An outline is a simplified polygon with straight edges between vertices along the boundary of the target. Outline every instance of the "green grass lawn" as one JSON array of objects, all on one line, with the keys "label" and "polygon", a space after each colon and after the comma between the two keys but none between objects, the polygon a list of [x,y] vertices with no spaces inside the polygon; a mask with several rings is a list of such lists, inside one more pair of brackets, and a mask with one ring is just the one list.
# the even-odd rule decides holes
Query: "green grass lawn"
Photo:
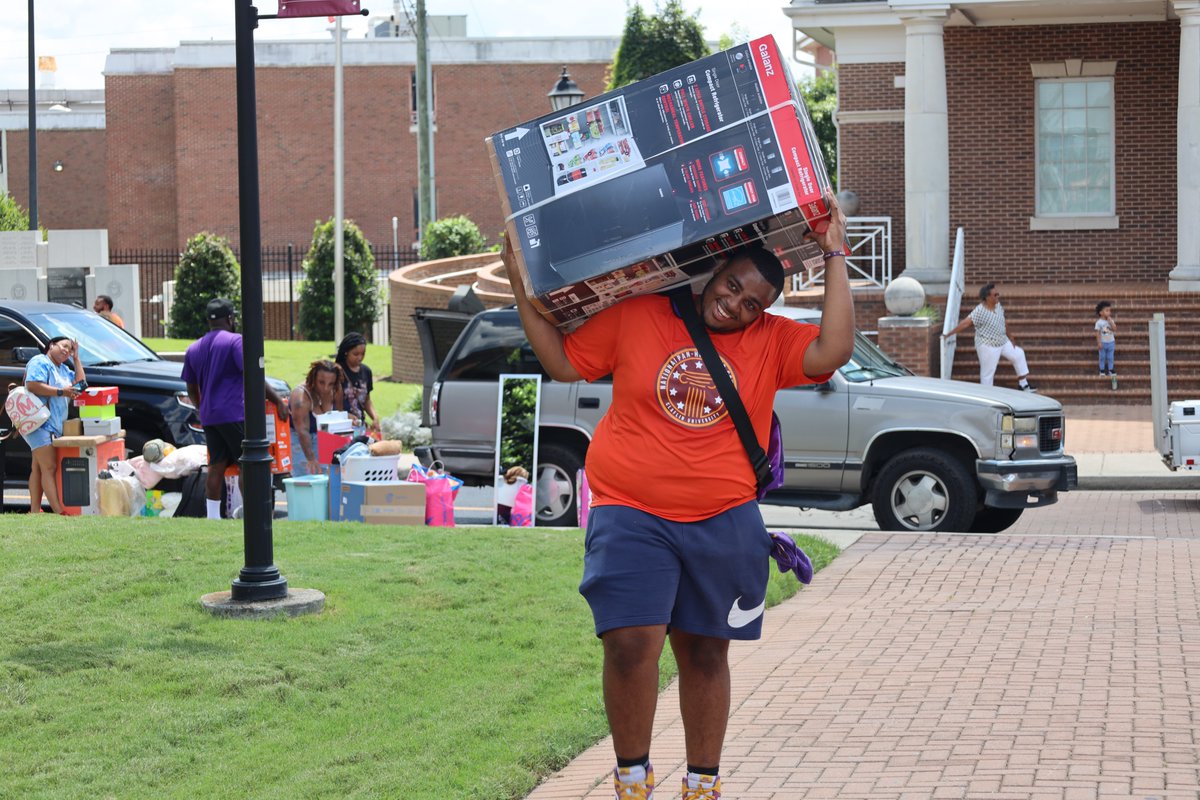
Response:
[{"label": "green grass lawn", "polygon": [[[323,614],[266,621],[217,619],[200,609],[199,596],[227,588],[243,562],[240,524],[200,520],[27,517],[7,515],[0,531],[0,798],[187,798],[223,796],[321,798],[517,798],[606,733],[599,681],[600,650],[585,602],[577,593],[584,536],[579,531],[497,528],[440,529],[281,521],[274,524],[276,562],[293,587],[321,589],[328,597]],[[801,539],[819,570],[838,552],[821,540]],[[796,591],[795,578],[772,571],[770,604]],[[664,655],[664,682],[674,667]]]},{"label": "green grass lawn", "polygon": [[[313,342],[267,340],[264,345],[265,369],[270,376],[285,380],[293,387],[302,381],[312,361],[322,358],[332,359],[337,347],[333,342]],[[384,419],[399,410],[407,409],[413,397],[420,394],[421,387],[414,384],[394,383],[387,379],[391,374],[392,347],[368,344],[365,363],[373,370],[375,385],[372,394],[376,409]],[[184,352],[193,340],[153,338],[143,340],[156,352]]]}]

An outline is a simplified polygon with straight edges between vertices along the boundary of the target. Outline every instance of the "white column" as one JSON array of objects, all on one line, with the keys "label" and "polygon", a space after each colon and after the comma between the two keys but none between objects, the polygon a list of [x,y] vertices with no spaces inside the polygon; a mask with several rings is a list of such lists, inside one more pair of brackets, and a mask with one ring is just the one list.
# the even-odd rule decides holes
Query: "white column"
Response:
[{"label": "white column", "polygon": [[1200,227],[1195,223],[1200,217],[1200,2],[1174,0],[1174,11],[1180,18],[1180,42],[1177,121],[1177,264],[1169,276],[1169,291],[1200,291]]},{"label": "white column", "polygon": [[905,184],[906,254],[904,274],[921,282],[928,292],[940,294],[947,291],[950,278],[949,235],[949,158],[947,98],[943,30],[947,14],[944,6],[902,18],[906,31],[905,116]]}]

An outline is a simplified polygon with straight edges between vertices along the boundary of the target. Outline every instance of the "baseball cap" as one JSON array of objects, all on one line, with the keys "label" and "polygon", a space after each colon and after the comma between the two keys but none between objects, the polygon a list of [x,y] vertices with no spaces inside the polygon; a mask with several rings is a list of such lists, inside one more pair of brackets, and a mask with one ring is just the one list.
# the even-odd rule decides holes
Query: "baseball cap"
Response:
[{"label": "baseball cap", "polygon": [[215,298],[208,303],[206,309],[206,316],[208,320],[214,320],[227,317],[233,317],[235,314],[235,309],[233,305],[229,300],[222,298]]}]

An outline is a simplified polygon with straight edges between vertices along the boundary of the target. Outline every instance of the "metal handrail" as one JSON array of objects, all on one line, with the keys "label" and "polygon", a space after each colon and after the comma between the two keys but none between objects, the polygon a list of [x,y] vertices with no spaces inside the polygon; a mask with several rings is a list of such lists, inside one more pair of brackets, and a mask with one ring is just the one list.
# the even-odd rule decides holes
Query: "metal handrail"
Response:
[{"label": "metal handrail", "polygon": [[[846,239],[850,247],[850,254],[845,261],[852,280],[855,274],[880,288],[885,288],[892,280],[892,217],[847,217]],[[823,284],[824,268],[820,267],[810,272],[796,273],[792,279],[792,291],[798,291]]]}]

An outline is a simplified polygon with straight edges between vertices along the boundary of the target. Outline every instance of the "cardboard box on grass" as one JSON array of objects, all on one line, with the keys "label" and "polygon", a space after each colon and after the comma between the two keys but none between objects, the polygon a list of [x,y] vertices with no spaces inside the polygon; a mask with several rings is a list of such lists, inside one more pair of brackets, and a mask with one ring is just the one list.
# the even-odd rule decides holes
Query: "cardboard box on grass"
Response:
[{"label": "cardboard box on grass", "polygon": [[823,266],[821,247],[803,236],[811,229],[822,230],[830,214],[824,195],[830,184],[810,118],[774,39],[768,35],[489,136],[488,149],[506,218],[506,234],[513,243],[527,293],[541,314],[559,326],[571,325],[627,297],[662,290],[712,269],[724,253],[746,243],[759,242],[779,256],[788,274]]},{"label": "cardboard box on grass", "polygon": [[[416,518],[415,511],[419,506],[419,521],[408,523],[396,523],[389,519],[387,524],[423,524],[425,517],[425,484],[402,481],[372,482],[363,481],[346,481],[341,483],[338,521],[371,521],[380,522],[379,517],[384,515],[376,509],[383,508],[393,509],[393,515]],[[365,508],[373,508],[373,520],[365,520]]]}]

